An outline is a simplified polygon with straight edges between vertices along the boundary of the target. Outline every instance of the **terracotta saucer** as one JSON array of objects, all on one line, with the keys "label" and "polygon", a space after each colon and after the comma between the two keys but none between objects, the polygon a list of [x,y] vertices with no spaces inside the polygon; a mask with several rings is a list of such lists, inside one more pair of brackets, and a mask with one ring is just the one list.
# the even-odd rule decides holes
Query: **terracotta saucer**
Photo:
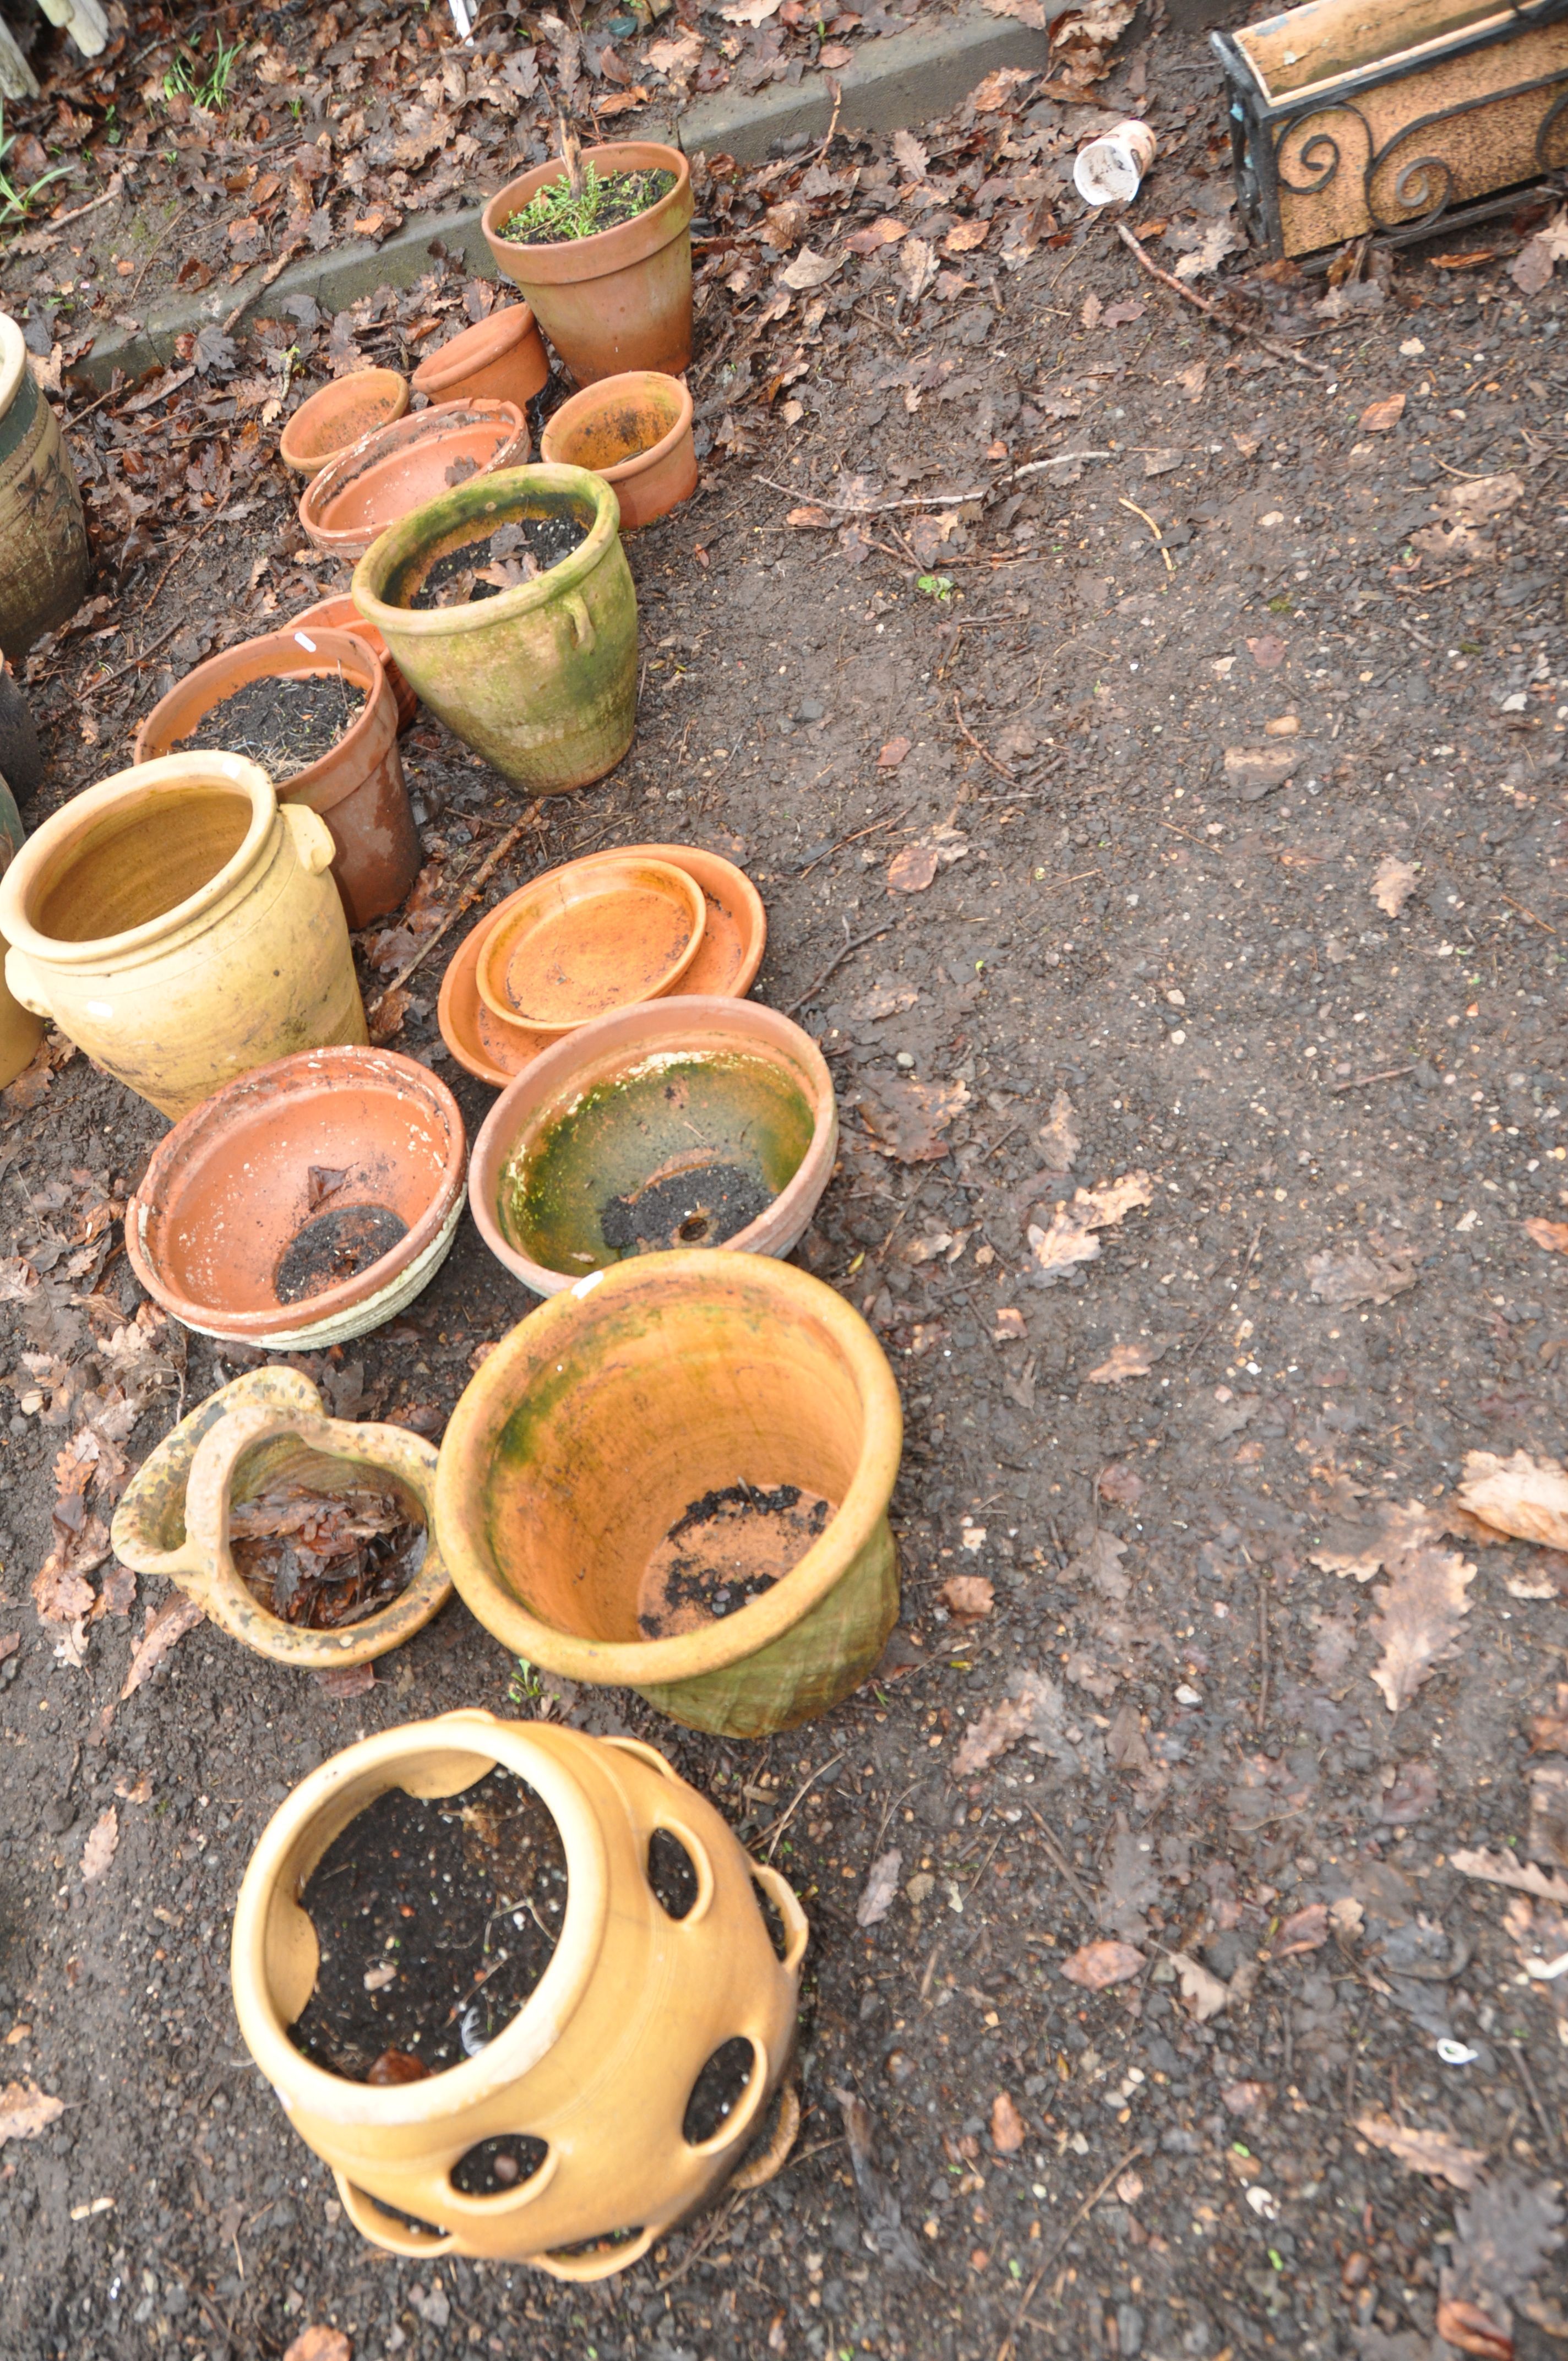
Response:
[{"label": "terracotta saucer", "polygon": [[[684,870],[702,887],[707,904],[707,924],[696,958],[669,997],[696,994],[745,997],[756,977],[766,946],[766,917],[761,896],[742,870],[718,854],[688,846],[648,843],[584,856],[585,863],[631,856],[662,860]],[[531,1030],[496,1016],[478,998],[477,970],[481,949],[491,928],[532,888],[527,885],[502,901],[470,930],[445,971],[439,997],[438,1020],[445,1044],[465,1070],[495,1087],[503,1087],[554,1043],[554,1036]]]},{"label": "terracotta saucer", "polygon": [[706,897],[689,873],[666,862],[619,854],[609,860],[568,863],[532,881],[502,913],[493,914],[479,956],[477,981],[480,997],[492,1014],[552,1036],[565,1034],[618,1008],[660,998],[672,990],[694,961],[706,928]]}]

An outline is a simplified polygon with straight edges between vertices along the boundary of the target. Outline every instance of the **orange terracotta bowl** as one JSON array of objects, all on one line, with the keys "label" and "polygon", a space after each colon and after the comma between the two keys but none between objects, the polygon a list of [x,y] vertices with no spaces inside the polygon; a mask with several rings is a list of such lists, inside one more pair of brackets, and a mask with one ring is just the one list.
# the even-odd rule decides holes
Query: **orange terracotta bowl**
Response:
[{"label": "orange terracotta bowl", "polygon": [[629,372],[598,380],[566,401],[553,414],[542,432],[541,455],[546,462],[578,467],[601,475],[617,492],[623,534],[647,525],[692,496],[697,486],[691,393],[682,379],[649,370]]},{"label": "orange terracotta bowl", "polygon": [[619,855],[593,862],[573,863],[532,882],[489,925],[479,955],[476,977],[479,996],[491,1014],[553,1039],[620,1008],[659,998],[671,991],[695,962],[706,927],[706,903],[701,888],[685,870],[670,862]]},{"label": "orange terracotta bowl", "polygon": [[412,389],[433,403],[460,400],[505,400],[522,407],[549,382],[549,362],[532,307],[523,302],[502,306],[427,354],[413,375]]},{"label": "orange terracotta bowl", "polygon": [[401,418],[410,407],[410,383],[399,371],[378,368],[355,371],[324,386],[307,399],[286,423],[280,440],[280,455],[291,471],[310,479],[367,435]]},{"label": "orange terracotta bowl", "polygon": [[192,1110],[158,1145],[126,1212],[126,1250],[142,1286],[173,1317],[200,1333],[274,1350],[313,1349],[365,1334],[404,1308],[433,1277],[450,1249],[465,1199],[466,1137],[457,1104],[444,1084],[414,1059],[370,1047],[341,1047],[303,1051],[240,1075]]},{"label": "orange terracotta bowl", "polygon": [[[671,999],[691,994],[744,997],[756,979],[766,947],[767,923],[762,900],[745,872],[716,853],[687,846],[644,844],[583,857],[582,864],[599,860],[639,856],[669,862],[685,870],[702,887],[706,906],[706,927],[695,961],[672,991]],[[488,933],[529,889],[525,887],[502,901],[470,930],[447,967],[441,988],[438,1014],[443,1038],[457,1062],[479,1080],[502,1087],[552,1044],[550,1038],[493,1015],[479,997],[477,978],[478,961]]]},{"label": "orange terracotta bowl", "polygon": [[526,464],[532,442],[521,410],[508,401],[439,404],[403,418],[361,441],[316,477],[300,498],[298,514],[306,535],[317,548],[356,565],[387,527],[475,477]]}]

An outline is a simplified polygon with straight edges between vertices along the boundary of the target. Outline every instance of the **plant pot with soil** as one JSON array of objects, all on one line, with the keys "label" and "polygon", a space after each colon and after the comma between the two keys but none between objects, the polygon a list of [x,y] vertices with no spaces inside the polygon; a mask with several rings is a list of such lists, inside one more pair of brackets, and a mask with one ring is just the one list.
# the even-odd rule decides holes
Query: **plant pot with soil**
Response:
[{"label": "plant pot with soil", "polygon": [[835,1097],[828,1065],[809,1035],[774,1010],[737,999],[685,997],[619,1011],[554,1044],[500,1095],[477,1137],[470,1167],[470,1198],[477,1224],[492,1253],[535,1294],[554,1295],[594,1270],[647,1253],[692,1246],[782,1257],[791,1252],[804,1233],[832,1170],[838,1136]]},{"label": "plant pot with soil", "polygon": [[601,476],[616,489],[623,534],[649,524],[691,497],[697,486],[691,394],[683,380],[648,369],[600,379],[567,400],[552,416],[542,434],[541,455],[547,463],[583,467]]},{"label": "plant pot with soil", "polygon": [[870,1674],[898,1616],[897,1559],[886,1516],[903,1436],[898,1393],[885,1356],[866,1323],[833,1289],[784,1263],[724,1249],[652,1254],[590,1273],[548,1301],[492,1349],[457,1403],[442,1444],[436,1499],[437,1532],[457,1588],[475,1615],[509,1651],[578,1682],[630,1686],[677,1721],[721,1734],[751,1738],[826,1712]]},{"label": "plant pot with soil", "polygon": [[231,1974],[241,2036],[301,2138],[332,2168],[347,2218],[375,2245],[411,2257],[456,2254],[525,2261],[564,2280],[596,2280],[623,2269],[726,2183],[754,2187],[784,2160],[794,2119],[784,2093],[782,2133],[758,2163],[744,2163],[789,2066],[808,1925],[780,1872],[750,1860],[721,1817],[648,1744],[468,1710],[375,1734],[327,1761],[297,1788],[269,1822],[247,1868],[235,1911]]},{"label": "plant pot with soil", "polygon": [[41,824],[0,880],[0,933],[6,939],[5,980],[23,1005],[50,1019],[109,1073],[175,1121],[234,1077],[297,1049],[366,1040],[366,1025],[341,899],[327,873],[335,850],[326,823],[301,805],[280,805],[269,777],[254,762],[215,752],[175,754],[120,773],[78,795]]},{"label": "plant pot with soil", "polygon": [[596,146],[581,153],[579,184],[574,188],[568,164],[560,159],[525,172],[489,199],[482,216],[483,231],[500,273],[521,288],[540,324],[579,385],[634,368],[681,376],[690,362],[692,329],[691,224],[693,203],[688,160],[678,149],[656,143],[630,141]]},{"label": "plant pot with soil", "polygon": [[413,389],[433,403],[496,400],[512,402],[521,411],[549,383],[549,363],[532,307],[524,302],[499,306],[482,320],[427,353],[413,375]]},{"label": "plant pot with soil", "polygon": [[453,1590],[430,1530],[435,1448],[405,1428],[329,1419],[315,1387],[293,1371],[262,1369],[233,1380],[180,1424],[135,1476],[115,1512],[110,1537],[117,1557],[138,1573],[170,1578],[214,1623],[257,1653],[301,1670],[332,1670],[367,1662],[400,1644],[433,1619]]},{"label": "plant pot with soil", "polygon": [[54,412],[32,374],[21,329],[11,317],[0,312],[0,653],[18,662],[38,637],[64,621],[81,603],[91,577],[92,566],[82,506],[70,455]]},{"label": "plant pot with soil", "polygon": [[310,480],[367,435],[400,419],[408,410],[411,395],[409,381],[399,372],[383,367],[356,370],[323,386],[307,399],[286,423],[280,439],[280,456],[291,471]]},{"label": "plant pot with soil", "polygon": [[126,1248],[141,1284],[176,1320],[203,1334],[272,1350],[320,1349],[367,1333],[405,1307],[429,1281],[450,1251],[465,1198],[466,1139],[459,1109],[446,1086],[417,1060],[383,1049],[348,1048],[306,1052],[240,1077],[192,1109],[156,1148],[126,1212]]},{"label": "plant pot with soil", "polygon": [[530,457],[531,439],[521,409],[509,401],[448,402],[411,414],[367,437],[328,466],[307,486],[297,505],[301,525],[314,547],[355,566],[380,533],[400,519],[475,478],[521,465]]},{"label": "plant pot with soil", "polygon": [[620,541],[616,495],[601,478],[579,469],[535,466],[463,483],[390,528],[361,560],[351,586],[358,609],[377,629],[423,702],[465,742],[532,795],[564,792],[603,777],[623,758],[635,730],[638,615],[634,588]]},{"label": "plant pot with soil", "polygon": [[273,778],[282,802],[305,806],[323,818],[334,840],[333,873],[351,929],[399,907],[418,874],[422,855],[399,752],[396,700],[382,660],[358,634],[299,626],[237,643],[196,667],[159,702],[138,727],[135,752],[139,763],[193,741],[256,760]]},{"label": "plant pot with soil", "polygon": [[394,695],[399,738],[404,737],[417,717],[418,698],[392,660],[379,632],[361,617],[346,591],[320,598],[291,619],[283,628],[291,633],[295,629],[345,631],[362,640],[379,659]]}]

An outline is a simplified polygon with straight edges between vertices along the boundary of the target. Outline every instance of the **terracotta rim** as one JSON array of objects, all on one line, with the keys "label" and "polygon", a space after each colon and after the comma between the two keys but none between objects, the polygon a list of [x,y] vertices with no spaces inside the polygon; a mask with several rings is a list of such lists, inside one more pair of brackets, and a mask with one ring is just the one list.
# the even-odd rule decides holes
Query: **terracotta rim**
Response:
[{"label": "terracotta rim", "polygon": [[425,394],[433,405],[439,402],[445,389],[483,368],[495,365],[537,331],[532,307],[524,302],[499,306],[484,319],[471,324],[432,352],[416,368],[411,381],[414,390]]},{"label": "terracotta rim", "polygon": [[[174,1318],[199,1332],[264,1345],[274,1335],[292,1339],[303,1326],[313,1330],[378,1295],[433,1246],[459,1207],[466,1185],[466,1139],[461,1113],[448,1086],[418,1060],[389,1049],[349,1044],[299,1051],[235,1077],[180,1119],[156,1148],[126,1210],[124,1242],[141,1286]],[[259,1312],[233,1312],[191,1301],[171,1285],[148,1248],[148,1232],[157,1224],[170,1180],[209,1133],[222,1131],[234,1106],[297,1074],[330,1090],[336,1076],[346,1084],[373,1082],[391,1072],[431,1104],[445,1126],[447,1146],[441,1179],[427,1205],[396,1246],[363,1270],[299,1302]],[[214,1333],[214,1317],[225,1324]]]},{"label": "terracotta rim", "polygon": [[[488,921],[477,964],[477,981],[481,999],[492,1016],[553,1039],[572,1035],[606,1016],[645,1002],[656,1002],[668,994],[696,959],[707,926],[707,903],[701,886],[689,872],[672,862],[646,861],[629,865],[625,855],[618,854],[594,868],[599,872],[620,863],[657,873],[674,884],[679,900],[685,906],[688,926],[687,938],[681,950],[647,989],[590,1016],[563,1020],[541,1019],[495,1005],[500,995],[487,970],[502,934],[511,931],[511,920],[526,915],[526,904],[543,895],[552,878],[571,877],[576,884],[591,874],[569,863],[532,882],[512,898],[507,917],[493,914]],[[488,982],[494,998],[485,990]]]},{"label": "terracotta rim", "polygon": [[[277,794],[266,772],[247,758],[219,752],[192,751],[136,764],[80,793],[38,828],[0,880],[1,930],[6,941],[47,965],[71,967],[132,952],[177,932],[219,903],[254,865],[280,817]],[[55,873],[58,857],[105,815],[165,789],[183,791],[207,784],[248,795],[253,816],[242,842],[229,860],[187,899],[151,919],[112,937],[70,941],[47,937],[33,926],[27,913],[27,897],[39,876]]]},{"label": "terracotta rim", "polygon": [[647,384],[650,379],[675,390],[675,421],[655,444],[609,467],[591,470],[613,486],[652,468],[666,457],[693,426],[693,398],[684,379],[657,371],[631,371],[595,380],[567,400],[553,413],[541,436],[541,457],[551,464],[577,465],[551,446],[595,413],[602,404],[618,400],[627,390]]},{"label": "terracotta rim", "polygon": [[[363,643],[370,646],[384,664],[391,660],[377,627],[359,618],[351,596],[346,590],[326,594],[287,620],[279,629],[291,633],[299,629],[316,631],[343,631],[361,638]],[[347,610],[340,615],[337,610]]]},{"label": "terracotta rim", "polygon": [[813,1038],[781,1012],[733,996],[684,995],[612,1013],[580,1028],[544,1050],[500,1093],[476,1137],[470,1159],[470,1206],[477,1226],[495,1257],[535,1294],[547,1298],[573,1285],[576,1276],[536,1262],[507,1236],[496,1214],[496,1194],[519,1139],[518,1100],[525,1093],[549,1092],[558,1113],[572,1093],[571,1074],[594,1062],[608,1032],[616,1029],[646,1037],[621,1043],[627,1063],[663,1052],[680,1055],[684,1036],[706,1036],[718,1027],[730,1027],[740,1050],[760,1056],[780,1051],[809,1072],[815,1094],[813,1135],[798,1168],[764,1212],[724,1242],[724,1252],[756,1254],[755,1234],[773,1226],[786,1233],[795,1213],[806,1199],[806,1220],[828,1183],[838,1131],[836,1099],[830,1070]]},{"label": "terracotta rim", "polygon": [[9,314],[0,311],[0,420],[7,413],[19,390],[27,363],[27,347],[21,328]]},{"label": "terracotta rim", "polygon": [[[481,214],[481,230],[499,260],[503,256],[540,284],[572,284],[605,276],[661,249],[685,228],[691,211],[690,166],[683,151],[654,141],[608,142],[581,151],[582,164],[593,163],[606,175],[621,170],[663,170],[675,172],[675,183],[652,208],[586,238],[549,245],[525,245],[505,238],[500,228],[540,187],[561,176],[560,159],[532,169],[505,184],[486,204]],[[675,223],[671,217],[685,207],[685,218]]]},{"label": "terracotta rim", "polygon": [[[678,1250],[638,1257],[578,1280],[538,1307],[494,1347],[457,1402],[442,1442],[436,1478],[436,1516],[444,1556],[459,1594],[485,1628],[510,1652],[586,1683],[647,1688],[726,1669],[784,1636],[831,1593],[884,1520],[902,1451],[902,1411],[897,1387],[885,1355],[865,1321],[834,1289],[786,1262],[719,1248]],[[571,1361],[575,1333],[591,1324],[598,1312],[623,1292],[706,1294],[719,1281],[791,1307],[827,1333],[850,1371],[862,1406],[864,1431],[856,1471],[836,1514],[806,1553],[763,1594],[698,1632],[647,1642],[597,1642],[539,1621],[482,1559],[470,1540],[477,1468],[520,1395],[505,1382],[512,1373]]]},{"label": "terracotta rim", "polygon": [[280,800],[302,801],[315,796],[334,768],[345,767],[336,791],[310,803],[322,815],[363,785],[364,773],[351,759],[375,726],[379,701],[384,696],[395,709],[396,701],[382,657],[361,638],[347,631],[291,624],[281,631],[236,644],[198,666],[162,698],[138,727],[134,748],[138,763],[158,757],[174,708],[213,688],[215,693],[199,705],[192,727],[181,732],[180,744],[194,738],[213,710],[246,682],[232,682],[233,661],[266,649],[279,658],[252,677],[327,677],[336,668],[365,693],[363,707],[332,747],[313,763],[274,783]]},{"label": "terracotta rim", "polygon": [[426,530],[418,509],[385,530],[356,565],[350,589],[361,614],[387,635],[387,626],[406,639],[483,631],[554,603],[562,594],[577,589],[620,534],[620,509],[613,488],[591,470],[535,465],[500,470],[467,480],[455,490],[477,529],[470,538],[479,539],[486,500],[502,508],[509,500],[522,501],[531,487],[576,493],[594,508],[594,521],[586,539],[569,555],[535,579],[466,606],[417,610],[388,605],[378,594],[398,568],[420,554]]},{"label": "terracotta rim", "polygon": [[[488,481],[501,461],[525,465],[531,445],[527,423],[516,403],[486,399],[434,403],[376,429],[331,460],[302,489],[297,506],[298,520],[313,545],[326,554],[352,558],[365,554],[367,534],[371,545],[378,535],[375,527],[331,528],[321,521],[323,510],[359,473],[391,455],[400,443],[418,443],[431,432],[432,423],[467,413],[470,424],[509,428],[509,439],[499,445],[495,462],[486,464],[470,481]],[[394,525],[380,527],[380,533],[395,529]]]},{"label": "terracotta rim", "polygon": [[397,423],[408,412],[411,381],[399,371],[378,366],[350,372],[317,389],[285,423],[280,437],[279,450],[285,466],[297,475],[313,477],[365,436],[361,434],[330,445],[316,457],[298,448],[300,422],[308,420],[313,410],[325,411],[330,405],[328,398],[357,378],[374,379],[382,383],[397,403],[377,427],[365,432],[379,432],[384,425]]}]

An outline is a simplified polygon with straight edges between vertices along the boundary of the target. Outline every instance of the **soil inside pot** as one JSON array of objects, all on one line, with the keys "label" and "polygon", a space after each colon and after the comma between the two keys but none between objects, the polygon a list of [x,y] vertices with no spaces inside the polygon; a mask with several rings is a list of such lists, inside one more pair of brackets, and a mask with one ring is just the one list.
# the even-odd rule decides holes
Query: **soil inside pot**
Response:
[{"label": "soil inside pot", "polygon": [[719,1160],[649,1183],[640,1191],[609,1199],[601,1209],[600,1223],[606,1241],[622,1256],[685,1246],[722,1244],[760,1217],[773,1201],[773,1194],[755,1169]]},{"label": "soil inside pot", "polygon": [[806,1554],[835,1512],[832,1501],[789,1483],[766,1490],[741,1482],[707,1494],[690,1503],[650,1557],[638,1589],[638,1625],[644,1639],[655,1640],[696,1631],[736,1611],[767,1590]]},{"label": "soil inside pot", "polygon": [[322,1493],[297,1482],[275,1485],[249,1501],[231,1508],[230,1534],[235,1567],[260,1605],[293,1626],[315,1630],[341,1629],[358,1623],[400,1596],[422,1567],[429,1541],[424,1526],[397,1489],[358,1485],[342,1493]]},{"label": "soil inside pot", "polygon": [[549,245],[570,242],[599,233],[641,215],[661,201],[675,185],[676,174],[665,169],[654,169],[600,175],[591,162],[583,170],[580,191],[574,192],[565,173],[538,190],[526,207],[510,216],[499,232],[503,240],[521,245]]},{"label": "soil inside pot", "polygon": [[493,597],[541,576],[570,555],[587,537],[587,529],[568,514],[511,519],[496,527],[489,535],[449,551],[436,561],[407,605],[413,611],[458,606]]},{"label": "soil inside pot", "polygon": [[267,675],[247,683],[205,712],[183,741],[247,756],[258,763],[276,782],[311,766],[332,750],[356,719],[366,702],[365,691],[338,673],[311,677]]},{"label": "soil inside pot", "polygon": [[[564,1924],[567,1895],[566,1861],[554,1817],[533,1789],[499,1765],[460,1795],[427,1801],[391,1787],[357,1816],[325,1851],[300,1898],[317,1933],[321,1958],[314,1990],[290,2036],[311,2060],[348,2080],[379,2082],[416,2080],[476,2057],[516,2016],[546,1971]],[[486,2142],[497,2154],[473,2167],[481,2185],[505,2186],[507,2167],[494,2168],[508,2142]]]}]

